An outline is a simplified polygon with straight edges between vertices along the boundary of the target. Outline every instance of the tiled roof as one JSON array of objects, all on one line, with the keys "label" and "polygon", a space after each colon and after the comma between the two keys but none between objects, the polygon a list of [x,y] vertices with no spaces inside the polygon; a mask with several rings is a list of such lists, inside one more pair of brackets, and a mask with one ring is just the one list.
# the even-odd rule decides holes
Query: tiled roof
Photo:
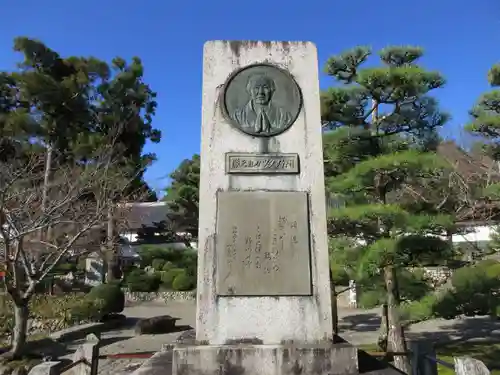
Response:
[{"label": "tiled roof", "polygon": [[135,230],[140,229],[142,225],[149,226],[156,222],[167,220],[168,207],[165,202],[139,202],[135,203],[129,203],[124,206],[124,210],[123,212],[126,219],[126,225],[129,230]]}]

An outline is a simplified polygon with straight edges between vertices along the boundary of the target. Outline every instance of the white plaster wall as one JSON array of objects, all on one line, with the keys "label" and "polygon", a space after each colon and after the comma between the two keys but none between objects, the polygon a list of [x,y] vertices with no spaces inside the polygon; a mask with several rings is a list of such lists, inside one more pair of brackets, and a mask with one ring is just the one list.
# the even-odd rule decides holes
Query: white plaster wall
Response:
[{"label": "white plaster wall", "polygon": [[[281,43],[277,42],[240,44],[221,41],[213,41],[205,44],[204,50],[200,196],[199,256],[196,339],[218,345],[230,340],[257,338],[265,344],[278,344],[285,340],[311,343],[331,338],[332,328],[327,245],[324,179],[323,171],[317,51],[313,43],[299,42]],[[215,233],[216,229],[217,191],[244,190],[306,191],[310,193],[311,257],[311,267],[313,284],[313,297],[216,297],[216,262]],[[268,62],[289,70],[301,88],[303,96],[303,108],[295,124],[287,131],[271,139],[268,152],[299,153],[301,175],[279,176],[230,176],[225,174],[225,152],[260,152],[260,140],[242,133],[232,127],[223,116],[218,100],[223,85],[230,74],[236,69],[250,64]]]},{"label": "white plaster wall", "polygon": [[[132,244],[137,242],[138,238],[138,236],[136,232],[127,232],[120,234],[121,235],[119,236],[125,239]],[[187,248],[186,244],[183,242],[174,242],[176,243],[172,243],[168,244],[170,248],[179,249],[183,249]],[[196,249],[197,249],[198,245],[197,241],[193,241],[189,243],[191,248]],[[176,233],[179,234],[180,236],[180,233]]]},{"label": "white plaster wall", "polygon": [[490,241],[493,234],[494,234],[496,227],[492,226],[476,226],[469,229],[469,233],[463,234],[456,234],[452,236],[452,240],[454,243],[469,242]]}]

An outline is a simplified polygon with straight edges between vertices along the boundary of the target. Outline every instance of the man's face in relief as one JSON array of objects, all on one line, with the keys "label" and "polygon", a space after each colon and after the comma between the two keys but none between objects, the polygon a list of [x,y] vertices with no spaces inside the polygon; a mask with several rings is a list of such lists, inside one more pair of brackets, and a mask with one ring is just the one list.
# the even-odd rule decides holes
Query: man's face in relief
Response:
[{"label": "man's face in relief", "polygon": [[252,100],[257,104],[262,105],[267,105],[271,100],[274,90],[274,86],[273,82],[269,79],[265,77],[260,77],[251,82],[249,89]]}]

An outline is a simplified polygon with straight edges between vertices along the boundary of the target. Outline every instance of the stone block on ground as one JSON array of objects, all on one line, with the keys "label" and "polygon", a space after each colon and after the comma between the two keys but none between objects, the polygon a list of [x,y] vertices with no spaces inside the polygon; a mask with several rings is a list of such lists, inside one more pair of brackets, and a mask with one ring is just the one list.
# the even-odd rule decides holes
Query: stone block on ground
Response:
[{"label": "stone block on ground", "polygon": [[179,318],[175,318],[168,315],[163,315],[144,319],[140,319],[136,324],[134,330],[136,334],[160,334],[174,332],[176,323]]},{"label": "stone block on ground", "polygon": [[347,344],[335,344],[327,343],[321,344],[296,346],[292,345],[256,345],[242,344],[217,346],[213,345],[177,345],[173,351],[173,364],[172,375],[179,375],[195,374],[202,375],[211,375],[223,373],[228,375],[245,374],[274,375],[305,374],[318,374],[341,375],[359,374],[358,365],[357,348]]},{"label": "stone block on ground", "polygon": [[131,375],[171,375],[172,365],[172,352],[158,352],[147,360],[137,369]]}]

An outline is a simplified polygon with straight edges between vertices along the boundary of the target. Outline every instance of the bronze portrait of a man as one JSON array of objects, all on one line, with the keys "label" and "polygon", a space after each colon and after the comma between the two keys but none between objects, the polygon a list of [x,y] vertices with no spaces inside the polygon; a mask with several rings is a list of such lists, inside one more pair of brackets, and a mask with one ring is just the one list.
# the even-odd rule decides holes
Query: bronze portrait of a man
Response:
[{"label": "bronze portrait of a man", "polygon": [[256,73],[249,77],[246,89],[250,99],[243,108],[236,109],[232,114],[233,119],[238,122],[243,129],[256,134],[269,134],[274,133],[288,126],[293,119],[293,115],[285,109],[273,104],[273,96],[276,90],[276,85],[274,79],[263,73]]}]

